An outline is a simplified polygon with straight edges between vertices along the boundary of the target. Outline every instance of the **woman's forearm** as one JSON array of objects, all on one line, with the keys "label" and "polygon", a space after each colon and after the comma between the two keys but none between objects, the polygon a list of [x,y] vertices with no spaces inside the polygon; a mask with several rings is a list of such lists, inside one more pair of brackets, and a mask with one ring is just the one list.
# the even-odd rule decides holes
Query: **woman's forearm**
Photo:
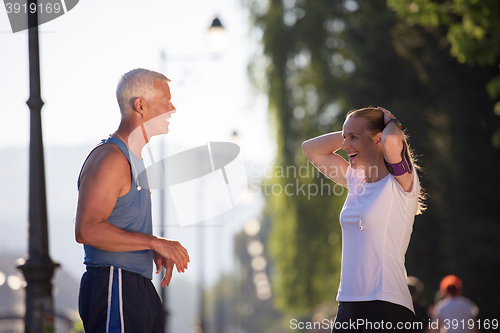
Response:
[{"label": "woman's forearm", "polygon": [[384,144],[384,141],[389,140],[402,141],[404,137],[402,131],[393,123],[389,123],[384,129],[382,132],[382,141]]},{"label": "woman's forearm", "polygon": [[338,131],[322,135],[308,140],[302,143],[302,149],[305,156],[309,158],[309,156],[316,154],[317,155],[326,155],[331,154],[340,149],[343,142],[343,136],[341,131]]},{"label": "woman's forearm", "polygon": [[384,158],[387,163],[399,163],[401,160],[401,152],[403,148],[403,142],[404,138],[403,134],[399,128],[393,123],[389,123],[385,128],[382,133],[382,144],[384,152]]}]

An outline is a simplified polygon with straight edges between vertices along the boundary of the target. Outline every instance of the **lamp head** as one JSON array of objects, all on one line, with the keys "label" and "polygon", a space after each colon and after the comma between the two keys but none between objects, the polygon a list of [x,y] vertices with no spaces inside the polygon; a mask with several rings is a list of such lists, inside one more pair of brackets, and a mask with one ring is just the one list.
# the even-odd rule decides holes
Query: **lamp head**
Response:
[{"label": "lamp head", "polygon": [[221,23],[220,19],[216,16],[213,20],[211,25],[208,31],[207,38],[207,44],[209,52],[213,55],[219,56],[225,51],[227,44],[226,32],[224,28]]}]

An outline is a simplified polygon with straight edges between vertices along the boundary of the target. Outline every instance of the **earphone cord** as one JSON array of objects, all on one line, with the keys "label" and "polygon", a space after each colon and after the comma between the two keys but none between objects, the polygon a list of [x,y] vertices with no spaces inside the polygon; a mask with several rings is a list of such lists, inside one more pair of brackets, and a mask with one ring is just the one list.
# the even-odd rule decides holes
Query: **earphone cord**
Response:
[{"label": "earphone cord", "polygon": [[[375,188],[368,196],[363,203],[359,213],[359,229],[362,230],[363,230],[362,219],[362,211],[364,207],[365,204],[372,195],[375,190]],[[357,198],[359,203],[360,203],[359,199],[359,195],[358,193]]]}]

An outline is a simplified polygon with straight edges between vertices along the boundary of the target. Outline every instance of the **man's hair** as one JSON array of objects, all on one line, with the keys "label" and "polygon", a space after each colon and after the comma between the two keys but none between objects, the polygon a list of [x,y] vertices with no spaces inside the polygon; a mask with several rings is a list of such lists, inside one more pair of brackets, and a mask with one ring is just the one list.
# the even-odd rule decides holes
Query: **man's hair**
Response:
[{"label": "man's hair", "polygon": [[136,68],[122,75],[118,83],[116,91],[116,95],[122,117],[123,118],[129,116],[134,107],[135,99],[140,97],[147,101],[155,91],[155,81],[161,81],[170,82],[171,80],[161,73],[141,68]]},{"label": "man's hair", "polygon": [[442,279],[442,280],[440,284],[440,291],[443,296],[446,292],[453,296],[461,295],[463,286],[462,280],[458,277],[454,275],[449,275]]}]

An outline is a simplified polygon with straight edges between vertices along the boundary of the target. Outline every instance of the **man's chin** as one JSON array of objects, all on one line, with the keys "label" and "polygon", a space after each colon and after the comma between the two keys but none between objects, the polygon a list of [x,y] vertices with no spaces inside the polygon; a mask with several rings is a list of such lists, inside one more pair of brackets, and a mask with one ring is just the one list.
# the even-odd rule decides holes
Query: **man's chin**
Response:
[{"label": "man's chin", "polygon": [[157,117],[158,118],[152,118],[156,121],[150,120],[144,124],[144,127],[148,137],[152,137],[160,135],[167,134],[169,131],[169,122],[164,120]]},{"label": "man's chin", "polygon": [[[152,131],[151,132],[151,137],[159,136],[164,135],[170,132],[168,128],[162,128],[160,129],[158,128]],[[148,137],[150,135],[149,131],[148,133]]]}]

